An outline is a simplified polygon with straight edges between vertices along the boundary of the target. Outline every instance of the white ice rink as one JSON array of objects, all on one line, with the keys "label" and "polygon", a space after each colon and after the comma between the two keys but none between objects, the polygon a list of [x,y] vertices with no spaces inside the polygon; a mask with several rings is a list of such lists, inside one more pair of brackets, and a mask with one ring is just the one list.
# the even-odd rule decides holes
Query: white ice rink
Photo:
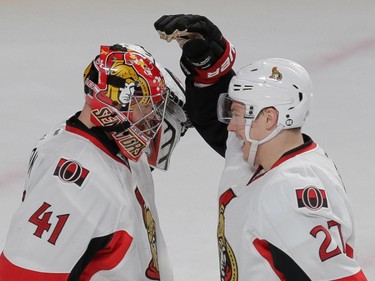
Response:
[{"label": "white ice rink", "polygon": [[[359,261],[369,280],[375,280],[375,186],[373,178],[375,174],[375,6],[374,0],[305,0],[263,1],[183,0],[109,0],[105,1],[87,0],[66,1],[34,0],[0,0],[0,77],[1,91],[0,114],[0,253],[3,247],[11,217],[20,202],[29,154],[38,138],[58,122],[79,110],[83,104],[82,72],[90,60],[97,54],[100,44],[111,44],[119,42],[130,42],[144,45],[160,62],[183,78],[178,63],[180,52],[177,44],[161,41],[153,27],[153,22],[163,14],[196,13],[205,15],[217,24],[228,39],[236,46],[238,54],[235,69],[239,68],[257,59],[268,57],[282,57],[297,61],[310,72],[315,90],[315,101],[310,120],[304,130],[324,148],[339,168],[351,200],[356,223]],[[216,193],[223,162],[199,137],[194,130],[190,130],[176,149],[171,168],[167,173],[154,172],[160,219],[174,267],[176,280],[218,280],[218,262],[216,244]]]}]

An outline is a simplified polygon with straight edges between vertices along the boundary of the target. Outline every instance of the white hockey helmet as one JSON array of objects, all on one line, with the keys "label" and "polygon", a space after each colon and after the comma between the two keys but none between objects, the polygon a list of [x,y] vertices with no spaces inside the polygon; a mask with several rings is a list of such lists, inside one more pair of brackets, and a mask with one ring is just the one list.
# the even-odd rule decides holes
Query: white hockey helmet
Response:
[{"label": "white hockey helmet", "polygon": [[[236,76],[233,77],[230,82],[227,97],[231,100],[242,102],[246,107],[246,118],[255,119],[263,108],[274,107],[279,112],[278,123],[285,129],[297,128],[302,127],[310,111],[312,96],[312,84],[308,73],[302,66],[295,62],[286,59],[276,58],[270,58],[261,60],[248,65],[237,72]],[[223,108],[218,108],[219,120],[225,123],[229,123],[230,115],[223,111]]]},{"label": "white hockey helmet", "polygon": [[[221,122],[229,123],[231,117],[231,105],[233,101],[244,103],[246,112],[245,114],[246,124],[245,129],[247,140],[252,143],[252,147],[248,161],[253,164],[258,145],[266,142],[272,139],[282,130],[302,127],[308,115],[309,115],[313,92],[310,77],[305,69],[297,63],[286,59],[276,58],[269,58],[260,60],[246,66],[238,71],[236,75],[230,81],[228,92],[220,96],[218,103],[218,117]],[[261,140],[252,140],[250,137],[251,122],[257,117],[262,110],[269,107],[273,107],[279,112],[278,121],[278,126],[270,135]]]}]

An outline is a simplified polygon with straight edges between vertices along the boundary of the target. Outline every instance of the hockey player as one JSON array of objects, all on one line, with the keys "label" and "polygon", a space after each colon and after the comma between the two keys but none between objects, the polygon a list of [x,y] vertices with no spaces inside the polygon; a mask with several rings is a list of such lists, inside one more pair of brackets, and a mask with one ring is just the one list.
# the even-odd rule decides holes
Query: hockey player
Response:
[{"label": "hockey player", "polygon": [[184,99],[181,87],[171,73],[156,63],[152,56],[140,46],[131,44],[118,44],[111,46],[102,46],[99,55],[91,62],[85,71],[84,76],[86,102],[82,110],[44,136],[32,152],[22,203],[13,217],[3,252],[0,256],[0,281],[7,281],[52,281],[150,280],[173,280],[155,206],[154,189],[150,166],[166,168],[173,148],[180,138],[181,126],[186,117],[181,107]]},{"label": "hockey player", "polygon": [[222,35],[218,28],[205,17],[197,15],[180,15],[164,15],[154,24],[162,39],[169,41],[176,40],[182,48],[181,67],[186,76],[186,106],[188,116],[203,138],[219,153],[225,156],[225,166],[219,188],[219,203],[218,238],[221,280],[297,280],[367,280],[355,258],[355,238],[351,208],[341,179],[334,165],[321,148],[307,135],[300,131],[310,111],[310,106],[313,92],[309,75],[303,67],[293,61],[282,59],[263,59],[246,66],[235,74],[232,68],[235,56],[234,48]]}]

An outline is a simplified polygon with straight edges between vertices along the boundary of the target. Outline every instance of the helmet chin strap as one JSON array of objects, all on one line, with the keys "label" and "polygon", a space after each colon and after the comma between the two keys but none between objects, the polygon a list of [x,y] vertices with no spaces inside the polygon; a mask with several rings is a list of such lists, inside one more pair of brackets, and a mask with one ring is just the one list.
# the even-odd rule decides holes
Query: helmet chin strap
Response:
[{"label": "helmet chin strap", "polygon": [[251,145],[247,161],[252,168],[256,168],[255,165],[255,159],[258,148],[259,145],[267,142],[277,136],[284,127],[283,125],[279,124],[278,125],[271,134],[261,140],[255,140],[250,138],[251,125],[252,121],[253,120],[248,120],[246,121],[245,130],[246,140],[251,143]]}]

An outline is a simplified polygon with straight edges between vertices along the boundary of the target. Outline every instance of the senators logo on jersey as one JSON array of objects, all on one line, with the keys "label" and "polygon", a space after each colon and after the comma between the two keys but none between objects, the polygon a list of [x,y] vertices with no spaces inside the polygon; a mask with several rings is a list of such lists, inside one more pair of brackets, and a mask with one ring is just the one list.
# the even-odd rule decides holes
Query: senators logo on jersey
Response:
[{"label": "senators logo on jersey", "polygon": [[326,208],[328,207],[328,203],[326,194],[325,190],[316,188],[317,187],[312,186],[308,186],[302,189],[297,189],[296,192],[298,208],[302,208],[305,207],[311,210],[318,210],[322,208],[322,207]]},{"label": "senators logo on jersey", "polygon": [[81,187],[84,181],[88,175],[89,174],[89,170],[85,169],[81,164],[76,161],[72,160],[68,160],[63,158],[61,158],[58,163],[53,175],[58,176],[61,181],[68,183],[74,183],[79,186]]},{"label": "senators logo on jersey", "polygon": [[217,233],[218,239],[219,254],[220,264],[220,273],[222,281],[238,281],[238,268],[236,259],[232,249],[230,245],[227,241],[225,235],[225,209],[227,205],[232,199],[236,197],[231,188],[221,195],[219,202],[219,220]]}]

